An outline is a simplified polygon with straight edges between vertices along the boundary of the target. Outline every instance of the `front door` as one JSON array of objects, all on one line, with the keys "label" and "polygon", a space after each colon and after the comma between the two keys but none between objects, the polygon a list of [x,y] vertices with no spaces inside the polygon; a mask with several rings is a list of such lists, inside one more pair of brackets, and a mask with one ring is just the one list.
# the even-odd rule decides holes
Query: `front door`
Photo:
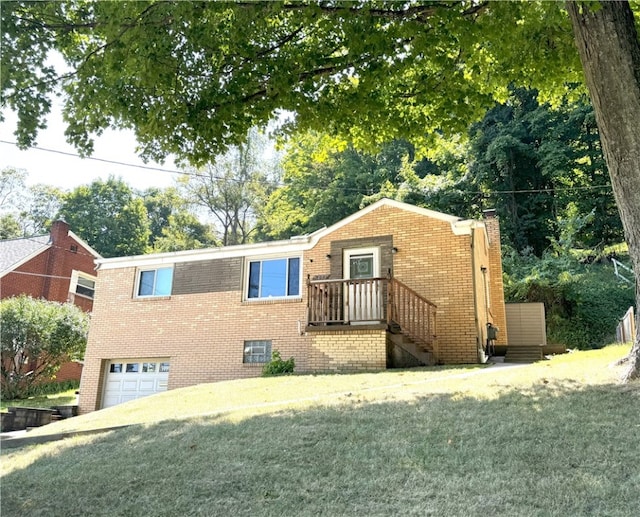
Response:
[{"label": "front door", "polygon": [[346,320],[353,324],[378,322],[383,318],[382,303],[382,285],[380,280],[373,280],[380,277],[380,248],[370,248],[349,249],[344,251],[343,262],[343,277],[348,281],[344,299]]}]

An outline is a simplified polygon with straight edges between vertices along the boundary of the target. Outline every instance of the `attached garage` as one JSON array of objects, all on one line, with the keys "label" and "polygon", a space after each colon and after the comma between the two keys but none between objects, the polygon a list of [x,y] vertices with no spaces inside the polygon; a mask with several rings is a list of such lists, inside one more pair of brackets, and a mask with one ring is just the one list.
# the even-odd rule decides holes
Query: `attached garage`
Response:
[{"label": "attached garage", "polygon": [[148,358],[144,359],[112,359],[107,363],[105,385],[102,408],[107,408],[121,403],[140,398],[167,390],[170,367],[170,362],[168,358]]}]

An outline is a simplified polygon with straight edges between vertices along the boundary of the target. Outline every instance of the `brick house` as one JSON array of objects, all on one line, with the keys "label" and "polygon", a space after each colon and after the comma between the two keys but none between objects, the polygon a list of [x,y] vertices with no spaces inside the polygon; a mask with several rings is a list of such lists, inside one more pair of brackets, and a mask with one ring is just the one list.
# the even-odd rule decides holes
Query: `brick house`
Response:
[{"label": "brick house", "polygon": [[[70,301],[88,313],[92,310],[96,278],[95,273],[95,260],[102,258],[99,254],[70,230],[66,222],[59,220],[52,223],[49,235],[4,240],[0,241],[0,298],[4,299],[22,294],[51,301],[64,302]],[[80,380],[82,366],[79,362],[65,363],[55,376],[57,381]]]},{"label": "brick house", "polygon": [[[439,363],[475,363],[485,361],[487,344],[507,344],[498,220],[489,212],[483,221],[462,219],[384,198],[330,227],[286,241],[98,260],[97,291],[81,385],[80,412],[84,413],[157,392],[202,383],[258,376],[275,349],[285,358],[295,357],[296,372],[354,371]],[[499,327],[497,340],[489,341],[488,331]]]}]

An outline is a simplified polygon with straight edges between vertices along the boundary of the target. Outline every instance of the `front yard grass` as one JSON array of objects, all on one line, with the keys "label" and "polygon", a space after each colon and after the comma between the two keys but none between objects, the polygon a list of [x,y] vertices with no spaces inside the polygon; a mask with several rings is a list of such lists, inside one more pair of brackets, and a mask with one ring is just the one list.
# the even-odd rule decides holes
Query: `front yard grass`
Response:
[{"label": "front yard grass", "polygon": [[484,515],[526,516],[635,515],[640,504],[637,435],[640,410],[639,384],[619,385],[620,369],[608,366],[628,351],[628,345],[559,356],[549,361],[516,368],[445,368],[357,375],[299,376],[218,383],[170,392],[52,425],[74,424],[77,430],[130,423],[132,427],[3,453],[1,515],[251,515]]},{"label": "front yard grass", "polygon": [[8,400],[0,400],[0,412],[6,412],[8,408],[14,406],[34,408],[50,408],[55,406],[70,405],[76,404],[77,395],[76,395],[77,387],[59,392],[54,394],[34,396],[26,399]]}]

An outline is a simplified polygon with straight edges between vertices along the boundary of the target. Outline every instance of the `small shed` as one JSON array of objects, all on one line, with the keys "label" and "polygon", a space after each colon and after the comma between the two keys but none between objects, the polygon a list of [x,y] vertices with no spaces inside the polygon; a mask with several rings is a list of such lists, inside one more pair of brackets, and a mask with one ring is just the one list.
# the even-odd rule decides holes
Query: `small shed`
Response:
[{"label": "small shed", "polygon": [[509,346],[517,346],[540,345],[546,346],[547,342],[546,333],[545,307],[543,303],[505,303],[507,327],[509,334]]}]

